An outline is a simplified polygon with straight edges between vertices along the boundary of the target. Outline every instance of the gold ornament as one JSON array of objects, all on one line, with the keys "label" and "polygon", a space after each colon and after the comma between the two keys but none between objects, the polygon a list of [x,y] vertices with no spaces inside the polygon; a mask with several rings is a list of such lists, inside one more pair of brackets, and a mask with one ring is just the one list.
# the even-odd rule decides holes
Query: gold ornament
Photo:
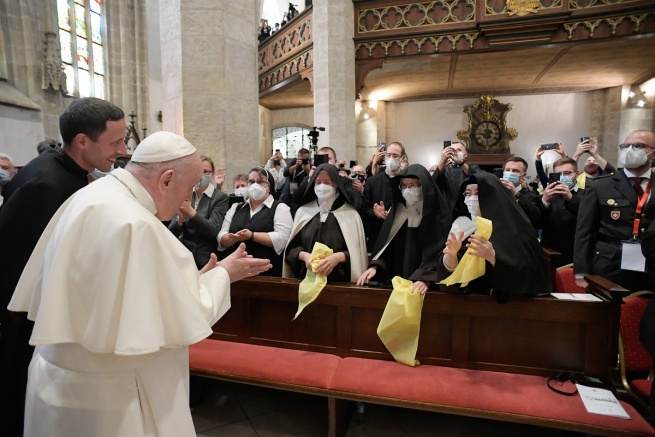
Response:
[{"label": "gold ornament", "polygon": [[540,0],[507,0],[507,10],[509,16],[515,15],[519,16],[523,16],[527,15],[531,13],[536,13],[541,7]]}]

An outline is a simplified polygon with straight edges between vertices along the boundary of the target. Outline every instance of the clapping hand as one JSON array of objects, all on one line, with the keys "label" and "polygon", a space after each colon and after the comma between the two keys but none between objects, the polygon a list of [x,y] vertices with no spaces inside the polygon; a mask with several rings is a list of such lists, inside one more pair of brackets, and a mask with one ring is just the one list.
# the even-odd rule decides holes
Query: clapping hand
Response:
[{"label": "clapping hand", "polygon": [[216,187],[220,190],[225,180],[225,170],[222,168],[216,168],[214,178]]},{"label": "clapping hand", "polygon": [[250,239],[251,231],[247,229],[243,229],[235,233],[229,233],[224,236],[228,239],[229,246],[230,246],[236,243],[236,242],[245,241]]},{"label": "clapping hand", "polygon": [[379,219],[386,219],[388,215],[388,211],[386,210],[385,209],[384,203],[385,202],[381,201],[377,204],[373,204],[373,208],[375,216]]},{"label": "clapping hand", "polygon": [[[255,276],[268,270],[273,267],[268,259],[258,259],[248,255],[245,249],[245,244],[241,243],[236,251],[221,261],[218,265],[226,270],[232,283],[244,278]],[[209,266],[211,263],[211,258],[210,261]]]},{"label": "clapping hand", "polygon": [[471,235],[469,238],[469,242],[467,246],[471,255],[480,257],[491,263],[493,265],[495,265],[496,259],[495,251],[493,247],[492,243],[483,237],[476,235]]}]

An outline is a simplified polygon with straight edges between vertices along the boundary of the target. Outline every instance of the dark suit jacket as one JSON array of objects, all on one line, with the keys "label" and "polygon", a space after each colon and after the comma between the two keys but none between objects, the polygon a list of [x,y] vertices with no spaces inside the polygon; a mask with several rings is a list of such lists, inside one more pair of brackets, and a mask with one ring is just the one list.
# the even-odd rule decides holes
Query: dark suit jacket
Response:
[{"label": "dark suit jacket", "polygon": [[218,245],[216,238],[222,226],[223,221],[229,208],[229,196],[216,188],[210,198],[203,193],[197,205],[196,214],[191,220],[188,216],[181,227],[178,223],[177,218],[178,214],[176,213],[169,225],[169,228],[192,253],[198,266],[203,266],[209,261],[211,253],[216,253]]},{"label": "dark suit jacket", "polygon": [[375,242],[382,226],[384,220],[376,217],[373,208],[374,205],[380,202],[384,202],[385,209],[388,210],[393,204],[393,188],[392,190],[393,179],[387,175],[384,171],[376,173],[376,175],[367,179],[362,197],[360,212],[368,241],[367,246],[370,252],[375,245]]},{"label": "dark suit jacket", "polygon": [[0,423],[2,423],[3,435],[12,436],[23,435],[23,419],[28,367],[34,350],[29,344],[33,323],[27,319],[26,313],[14,313],[6,310],[22,272],[43,232],[54,214],[71,195],[88,184],[88,173],[59,148],[55,149],[47,148],[44,153],[31,161],[15,175],[3,190],[4,202],[0,210],[0,234],[2,238],[2,249],[0,253],[0,319],[2,332],[0,336],[0,378],[2,378],[2,388],[0,392]]},{"label": "dark suit jacket", "polygon": [[541,196],[536,192],[526,189],[519,191],[517,202],[529,219],[532,225],[535,230],[540,229],[542,225],[542,216],[540,207],[541,201]]},{"label": "dark suit jacket", "polygon": [[542,216],[542,237],[541,242],[542,246],[555,250],[562,254],[560,261],[560,265],[565,265],[573,262],[574,246],[579,207],[585,190],[579,189],[576,191],[572,191],[572,199],[566,202],[563,197],[559,196],[554,197],[551,202],[549,208],[544,205],[540,198],[539,202]]},{"label": "dark suit jacket", "polygon": [[447,166],[443,173],[436,169],[432,176],[445,198],[450,211],[454,209],[455,204],[458,197],[461,186],[468,178],[471,175],[481,171],[479,166],[475,165],[469,165],[469,175],[465,174],[461,167]]},{"label": "dark suit jacket", "polygon": [[[575,273],[600,275],[632,291],[652,289],[655,282],[655,271],[647,267],[646,273],[621,270],[621,261],[622,249],[620,241],[631,239],[637,204],[637,195],[630,181],[621,168],[613,174],[600,176],[592,180],[586,190],[579,208],[575,239],[574,268]],[[641,240],[655,218],[655,194],[651,194],[650,198],[643,210],[638,237]],[[601,240],[613,240],[609,242]]]},{"label": "dark suit jacket", "polygon": [[[290,205],[293,203],[292,194],[290,191],[290,187],[291,181],[300,185],[305,177],[306,179],[308,175],[301,168],[297,168],[294,174],[290,173],[290,168],[295,165],[298,158],[293,158],[295,159],[290,160],[288,164],[283,171],[283,175],[287,178],[284,185],[282,189],[282,193],[280,199],[281,203],[286,203]],[[291,208],[294,213],[297,208],[297,204],[295,208]]]}]

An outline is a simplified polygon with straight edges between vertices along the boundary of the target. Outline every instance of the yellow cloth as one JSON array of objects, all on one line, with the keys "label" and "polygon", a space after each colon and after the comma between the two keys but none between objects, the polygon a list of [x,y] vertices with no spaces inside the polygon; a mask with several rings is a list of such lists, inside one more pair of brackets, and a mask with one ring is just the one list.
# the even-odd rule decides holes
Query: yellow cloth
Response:
[{"label": "yellow cloth", "polygon": [[578,177],[576,182],[578,186],[578,188],[585,189],[586,185],[586,180],[587,176],[586,173],[582,172]]},{"label": "yellow cloth", "polygon": [[[484,275],[485,271],[485,260],[480,257],[471,255],[469,247],[456,268],[451,275],[439,283],[450,286],[456,283],[461,283],[464,288],[471,281]],[[492,222],[482,217],[476,217],[476,230],[475,234],[488,240],[492,233]]]},{"label": "yellow cloth", "polygon": [[315,300],[327,283],[327,277],[316,274],[313,270],[317,268],[318,264],[323,260],[318,258],[320,255],[331,255],[334,251],[320,242],[316,242],[310,255],[310,260],[312,264],[312,270],[307,270],[306,276],[300,284],[299,287],[299,306],[296,314],[294,317],[294,321],[305,307]]},{"label": "yellow cloth", "polygon": [[420,363],[415,359],[417,350],[422,307],[425,296],[416,291],[412,295],[412,282],[397,276],[392,279],[393,289],[377,329],[377,334],[389,351],[398,362],[414,367]]}]

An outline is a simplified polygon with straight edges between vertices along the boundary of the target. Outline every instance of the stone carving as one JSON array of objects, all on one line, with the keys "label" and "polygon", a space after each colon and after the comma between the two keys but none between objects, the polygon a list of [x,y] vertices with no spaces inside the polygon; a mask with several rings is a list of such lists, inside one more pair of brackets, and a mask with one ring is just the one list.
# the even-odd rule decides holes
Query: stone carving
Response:
[{"label": "stone carving", "polygon": [[[475,0],[440,0],[428,2],[421,2],[383,7],[377,7],[360,10],[357,17],[358,21],[358,33],[364,33],[413,28],[463,22],[475,21]],[[462,7],[463,14],[455,12]]]},{"label": "stone carving", "polygon": [[388,56],[390,49],[393,45],[397,45],[401,50],[400,54],[404,56],[406,46],[411,42],[417,46],[417,50],[419,54],[422,53],[424,44],[429,41],[433,44],[434,48],[430,53],[434,53],[439,52],[439,46],[442,41],[446,40],[450,42],[453,51],[457,49],[456,45],[459,40],[463,38],[467,40],[469,44],[469,48],[473,48],[474,41],[478,37],[479,33],[463,33],[465,34],[444,35],[436,37],[412,38],[387,41],[376,41],[369,43],[360,43],[355,45],[355,51],[357,52],[360,48],[365,47],[368,51],[368,57],[373,57],[373,51],[378,45],[384,48],[384,56]]},{"label": "stone carving", "polygon": [[44,60],[42,63],[42,89],[46,90],[51,89],[57,91],[61,91],[65,96],[68,92],[66,85],[66,75],[63,70],[62,65],[60,49],[56,34],[52,32],[46,32],[45,35],[46,36],[44,53]]},{"label": "stone carving", "polygon": [[593,38],[595,30],[600,24],[605,23],[610,27],[612,36],[616,34],[617,25],[624,21],[630,21],[633,26],[634,33],[639,33],[641,23],[649,16],[655,16],[655,11],[637,15],[630,15],[614,17],[608,17],[595,20],[581,21],[572,23],[568,23],[563,25],[568,33],[568,40],[573,39],[573,33],[579,26],[583,26],[587,30],[589,38]]}]

